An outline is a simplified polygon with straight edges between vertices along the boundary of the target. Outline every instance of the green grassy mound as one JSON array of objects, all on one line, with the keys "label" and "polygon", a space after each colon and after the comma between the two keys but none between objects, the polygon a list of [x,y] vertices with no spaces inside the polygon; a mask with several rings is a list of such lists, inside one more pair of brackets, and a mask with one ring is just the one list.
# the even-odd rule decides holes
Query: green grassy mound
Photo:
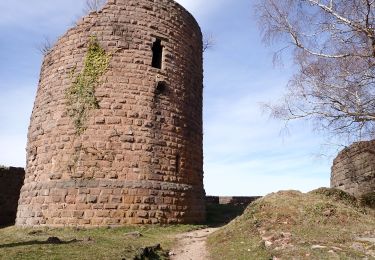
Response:
[{"label": "green grassy mound", "polygon": [[252,203],[242,215],[209,237],[208,243],[212,259],[297,259],[375,259],[375,214],[372,209],[361,206],[355,198],[348,194],[339,190],[322,188],[306,194],[296,191],[283,191],[271,194]]}]

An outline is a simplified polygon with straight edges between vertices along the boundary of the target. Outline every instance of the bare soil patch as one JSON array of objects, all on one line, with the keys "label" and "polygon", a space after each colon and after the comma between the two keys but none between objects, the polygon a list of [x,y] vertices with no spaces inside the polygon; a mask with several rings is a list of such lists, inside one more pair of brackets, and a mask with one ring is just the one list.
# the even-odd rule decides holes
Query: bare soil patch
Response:
[{"label": "bare soil patch", "polygon": [[205,260],[209,258],[209,255],[206,246],[206,241],[208,236],[218,230],[218,228],[207,228],[176,235],[176,239],[178,240],[177,246],[170,251],[170,260]]}]

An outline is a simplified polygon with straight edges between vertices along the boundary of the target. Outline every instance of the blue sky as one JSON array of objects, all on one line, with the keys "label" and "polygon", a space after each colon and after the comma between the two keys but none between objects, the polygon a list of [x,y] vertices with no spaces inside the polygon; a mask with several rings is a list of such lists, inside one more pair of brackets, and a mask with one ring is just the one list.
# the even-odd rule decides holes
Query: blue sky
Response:
[{"label": "blue sky", "polygon": [[[330,166],[337,147],[322,148],[325,141],[324,137],[311,131],[312,127],[305,121],[293,123],[289,128],[289,134],[283,134],[283,123],[270,119],[267,114],[262,113],[260,102],[276,101],[281,95],[294,69],[291,59],[284,59],[284,66],[275,68],[272,63],[272,52],[275,48],[268,48],[262,44],[252,8],[252,0],[236,0],[235,2],[226,0],[177,0],[196,17],[203,31],[214,36],[215,46],[205,53],[204,112],[204,129],[205,183],[206,193],[212,195],[262,195],[282,189],[295,189],[306,191],[322,186],[329,186]],[[20,0],[16,1],[1,1],[0,33],[0,165],[25,166],[25,152],[27,129],[37,87],[42,56],[37,47],[47,38],[53,41],[67,30],[82,13],[85,0]],[[327,158],[318,156],[322,153],[332,156]]]}]

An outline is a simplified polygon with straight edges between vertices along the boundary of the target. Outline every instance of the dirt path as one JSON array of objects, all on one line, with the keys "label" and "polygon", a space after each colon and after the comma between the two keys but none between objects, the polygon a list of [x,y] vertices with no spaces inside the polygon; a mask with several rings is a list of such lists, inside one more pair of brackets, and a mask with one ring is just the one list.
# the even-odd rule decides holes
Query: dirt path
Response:
[{"label": "dirt path", "polygon": [[207,237],[219,228],[209,228],[190,232],[177,235],[176,237],[179,242],[176,247],[171,250],[170,255],[170,260],[205,260],[208,258],[208,254],[206,246],[206,241]]}]

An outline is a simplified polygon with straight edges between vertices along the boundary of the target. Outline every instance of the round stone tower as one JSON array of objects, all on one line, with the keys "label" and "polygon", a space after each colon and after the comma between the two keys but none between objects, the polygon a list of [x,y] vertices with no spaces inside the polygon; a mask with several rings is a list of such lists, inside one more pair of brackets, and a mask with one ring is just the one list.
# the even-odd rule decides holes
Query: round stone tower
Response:
[{"label": "round stone tower", "polygon": [[41,71],[40,80],[28,134],[26,176],[19,202],[16,224],[22,226],[90,226],[165,223],[195,223],[205,220],[203,176],[202,125],[202,34],[196,21],[183,7],[171,0],[110,0],[102,10],[84,17],[76,26],[68,31],[45,56]]},{"label": "round stone tower", "polygon": [[357,197],[360,197],[367,194],[375,192],[375,140],[370,141],[363,141],[354,143],[342,150],[334,160],[331,170],[331,187],[340,189],[349,193]]}]

